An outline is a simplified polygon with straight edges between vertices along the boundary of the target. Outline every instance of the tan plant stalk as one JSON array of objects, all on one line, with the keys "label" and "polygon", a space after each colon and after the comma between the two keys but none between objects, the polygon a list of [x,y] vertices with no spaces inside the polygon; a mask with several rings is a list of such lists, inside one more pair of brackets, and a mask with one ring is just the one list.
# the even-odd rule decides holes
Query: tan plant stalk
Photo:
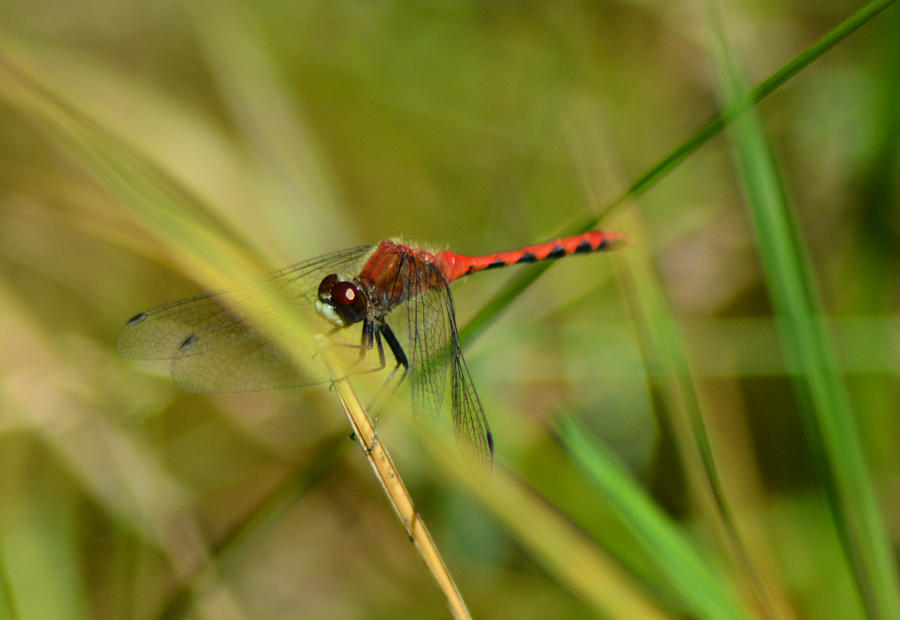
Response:
[{"label": "tan plant stalk", "polygon": [[435,579],[454,618],[462,620],[472,618],[452,577],[412,500],[384,444],[378,437],[372,422],[341,368],[335,356],[333,347],[329,347],[324,337],[319,337],[322,357],[332,375],[346,378],[335,380],[333,385],[340,399],[357,440],[408,535]]}]

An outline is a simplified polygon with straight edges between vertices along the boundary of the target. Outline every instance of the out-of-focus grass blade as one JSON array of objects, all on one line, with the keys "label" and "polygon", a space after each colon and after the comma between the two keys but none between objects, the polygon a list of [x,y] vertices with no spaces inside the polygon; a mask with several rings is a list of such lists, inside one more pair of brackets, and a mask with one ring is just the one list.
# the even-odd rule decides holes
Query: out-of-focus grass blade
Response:
[{"label": "out-of-focus grass blade", "polygon": [[[46,458],[45,447],[38,442],[16,444],[3,452],[4,487],[0,492],[4,507],[0,523],[0,568],[3,574],[3,597],[10,597],[9,603],[0,603],[0,617],[21,618],[85,618],[86,603],[83,597],[82,582],[85,578],[79,560],[75,533],[79,527],[77,498],[66,487],[64,475],[35,480],[33,472],[35,462]],[[8,617],[1,611],[5,608],[9,613]],[[28,486],[27,492],[19,487]],[[33,501],[24,501],[29,496]]]},{"label": "out-of-focus grass blade", "polygon": [[[790,617],[789,605],[773,583],[777,582],[764,571],[764,565],[751,551],[743,538],[712,450],[712,445],[696,388],[689,359],[679,326],[656,272],[652,257],[642,245],[629,256],[626,286],[647,373],[663,405],[662,409],[671,427],[687,483],[687,492],[699,518],[718,540],[734,579],[747,599],[753,599],[766,615],[777,617]],[[638,229],[642,227],[638,217],[631,217],[630,229]]]},{"label": "out-of-focus grass blade", "polygon": [[[213,289],[224,288],[238,282],[259,281],[274,268],[263,251],[237,233],[216,213],[139,153],[49,88],[32,78],[29,73],[0,53],[0,97],[4,97],[28,119],[63,143],[93,175],[128,207],[137,218],[165,244],[187,274]],[[311,337],[304,318],[291,303],[263,287],[254,287],[253,294],[242,300],[243,308],[255,323],[273,334],[282,334],[285,342],[300,342]],[[271,311],[260,312],[261,307]]]},{"label": "out-of-focus grass blade", "polygon": [[[822,478],[844,547],[847,561],[852,568],[860,596],[871,618],[900,618],[900,597],[898,593],[898,577],[852,411],[839,366],[823,320],[824,311],[817,294],[814,279],[777,165],[757,116],[751,113],[736,120],[732,134],[735,161],[758,239],[760,254],[780,329],[781,340],[787,356],[801,369],[794,381],[801,398],[800,414],[812,448],[819,462]],[[741,100],[741,81],[719,20],[714,17],[717,40],[713,53],[724,97],[728,101]],[[716,9],[710,2],[710,12],[715,16]]]},{"label": "out-of-focus grass blade", "polygon": [[326,158],[296,107],[291,105],[284,78],[263,37],[254,10],[236,3],[201,1],[186,5],[221,97],[254,156],[261,186],[266,189],[265,197],[256,208],[260,218],[277,229],[276,233],[285,243],[310,231],[317,231],[307,248],[311,252],[323,252],[334,249],[318,245],[345,236],[353,227],[338,203],[328,171],[322,164]]},{"label": "out-of-focus grass blade", "polygon": [[[79,162],[122,202],[170,253],[187,273],[210,288],[219,288],[231,285],[236,281],[255,281],[271,269],[263,255],[229,227],[217,214],[110,132],[32,77],[0,52],[0,98],[6,99],[26,120],[55,138],[73,153]],[[304,316],[285,300],[262,287],[254,287],[253,294],[241,300],[247,304],[241,308],[254,322],[271,333],[281,334],[286,342],[297,342],[310,337]],[[173,569],[182,580],[190,577],[173,555]],[[268,308],[272,312],[261,312],[259,308]],[[308,363],[298,357],[297,364]]]},{"label": "out-of-focus grass blade", "polygon": [[[804,50],[753,89],[743,94],[728,105],[724,112],[699,129],[673,151],[639,177],[631,186],[604,208],[599,216],[592,217],[577,225],[565,229],[561,234],[575,234],[593,229],[598,225],[600,219],[646,191],[684,160],[745,112],[757,104],[783,84],[897,0],[876,0],[866,5],[813,44]],[[550,263],[543,263],[522,271],[507,282],[493,297],[466,325],[460,334],[462,345],[466,346],[480,335],[496,318],[502,311],[550,267]]]},{"label": "out-of-focus grass blade", "polygon": [[748,616],[722,573],[715,573],[716,568],[699,556],[684,537],[652,501],[643,493],[613,456],[596,440],[586,428],[569,417],[558,421],[560,437],[577,464],[581,468],[603,497],[607,498],[623,522],[632,532],[646,554],[668,580],[671,587],[680,595],[691,615],[700,618],[739,618]]},{"label": "out-of-focus grass blade", "polygon": [[[8,620],[16,617],[13,612],[12,602],[9,598],[10,586],[10,578],[12,575],[7,571],[5,567],[0,570],[0,620]],[[0,557],[0,564],[3,564],[3,557]]]},{"label": "out-of-focus grass blade", "polygon": [[598,545],[507,470],[497,464],[489,475],[470,460],[462,460],[450,440],[445,433],[423,433],[421,438],[442,471],[484,503],[544,569],[564,586],[596,610],[602,617],[650,619],[668,617],[666,613],[644,588]]},{"label": "out-of-focus grass blade", "polygon": [[168,600],[157,615],[162,618],[183,617],[191,601],[204,584],[208,585],[211,569],[217,568],[222,579],[228,579],[231,572],[240,567],[252,548],[282,522],[288,512],[331,471],[347,439],[346,433],[337,433],[320,441],[316,449],[294,468],[293,472],[284,478],[281,484],[276,487],[253,509],[231,526],[212,547],[211,554],[217,560],[214,568],[209,562],[199,567],[190,580],[182,583],[171,593]]},{"label": "out-of-focus grass blade", "polygon": [[0,55],[0,93],[37,126],[51,134],[74,153],[78,159],[145,222],[170,238],[174,247],[192,247],[199,243],[212,244],[218,239],[218,251],[226,247],[247,248],[247,241],[185,189],[114,135],[62,99],[46,86],[33,79],[23,67],[5,55]]},{"label": "out-of-focus grass blade", "polygon": [[[267,268],[267,264],[208,209],[175,182],[169,179],[141,156],[79,110],[0,56],[0,80],[7,88],[0,90],[23,114],[68,147],[85,167],[118,196],[171,251],[180,261],[184,270],[211,286],[232,284],[222,274],[246,281],[260,281]],[[361,440],[371,436],[366,453],[392,504],[415,545],[445,591],[454,617],[470,617],[461,598],[382,443],[376,438],[373,425],[357,402],[356,409],[366,425],[366,434],[355,421],[354,430]],[[300,367],[314,362],[303,357],[291,343],[312,341],[314,330],[305,324],[307,319],[283,296],[263,287],[252,287],[236,301],[237,309],[269,334],[277,334],[285,352]],[[333,362],[328,366],[333,376],[346,376]],[[180,607],[183,596],[173,603]]]}]

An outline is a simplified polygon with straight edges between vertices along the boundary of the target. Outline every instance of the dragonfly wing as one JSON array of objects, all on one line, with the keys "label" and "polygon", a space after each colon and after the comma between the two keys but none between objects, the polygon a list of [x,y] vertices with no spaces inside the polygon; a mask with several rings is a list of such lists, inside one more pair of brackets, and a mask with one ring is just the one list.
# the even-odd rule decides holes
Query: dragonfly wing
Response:
[{"label": "dragonfly wing", "polygon": [[[252,288],[238,288],[225,291],[204,294],[167,304],[141,313],[132,318],[120,332],[117,345],[123,356],[134,359],[172,359],[172,377],[181,388],[199,392],[227,392],[254,391],[309,384],[327,380],[327,372],[320,376],[295,366],[290,356],[262,332],[247,322],[234,307],[252,292]],[[296,302],[300,311],[309,313],[313,320],[320,320],[314,308],[318,286],[323,277],[331,273],[352,273],[371,250],[371,246],[363,246],[319,257],[271,274],[265,282],[286,297]],[[312,355],[314,351],[312,343],[303,343],[301,353]]]},{"label": "dragonfly wing", "polygon": [[208,293],[170,303],[141,313],[129,320],[119,333],[117,347],[123,356],[130,359],[173,359],[181,353],[181,345],[187,342],[189,337],[213,325],[233,324],[241,322],[229,311],[225,300],[232,292]]},{"label": "dragonfly wing", "polygon": [[446,388],[448,369],[450,374],[452,415],[457,434],[477,451],[484,460],[491,461],[493,453],[493,443],[488,423],[460,347],[452,297],[447,283],[433,263],[421,263],[416,270],[420,281],[409,284],[411,290],[422,290],[421,283],[432,284],[420,293],[410,297],[407,306],[411,354],[411,382],[414,409],[440,413]]},{"label": "dragonfly wing", "polygon": [[[216,392],[247,392],[313,384],[328,381],[328,376],[324,369],[316,370],[315,366],[301,367],[294,364],[295,357],[284,353],[282,349],[272,344],[260,334],[248,329],[238,344],[221,348],[209,353],[196,355],[181,355],[172,360],[171,373],[174,381],[179,387],[188,391],[205,393]],[[310,346],[300,352],[311,361],[316,349]]]},{"label": "dragonfly wing", "polygon": [[442,409],[447,380],[447,371],[450,366],[450,325],[444,313],[444,308],[439,295],[434,289],[428,289],[411,298],[407,306],[409,335],[411,387],[413,406],[416,411],[429,412],[434,415],[438,415]]},{"label": "dragonfly wing", "polygon": [[[493,457],[494,446],[493,439],[488,422],[461,350],[459,350],[453,361],[451,368],[451,390],[454,421],[457,433],[474,446],[483,460],[490,462]],[[454,340],[458,341],[454,327]]]}]

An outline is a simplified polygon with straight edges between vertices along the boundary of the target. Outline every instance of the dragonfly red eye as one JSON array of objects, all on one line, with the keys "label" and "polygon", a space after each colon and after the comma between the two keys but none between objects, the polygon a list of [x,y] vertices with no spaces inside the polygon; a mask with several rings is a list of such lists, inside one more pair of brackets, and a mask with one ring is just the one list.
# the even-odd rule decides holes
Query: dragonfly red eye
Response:
[{"label": "dragonfly red eye", "polygon": [[324,303],[332,304],[332,297],[333,289],[338,280],[338,276],[335,274],[330,274],[321,281],[318,291],[318,299]]},{"label": "dragonfly red eye", "polygon": [[343,316],[345,320],[351,323],[362,320],[366,316],[367,304],[366,297],[362,294],[355,284],[348,282],[339,282],[332,288],[332,302],[337,311]]},{"label": "dragonfly red eye", "polygon": [[354,306],[360,299],[359,291],[354,284],[347,282],[338,282],[331,288],[331,300],[334,305],[339,306]]},{"label": "dragonfly red eye", "polygon": [[332,308],[346,325],[358,322],[366,316],[367,302],[365,297],[354,283],[340,280],[336,274],[330,274],[321,281],[318,291],[318,298],[320,303]]}]

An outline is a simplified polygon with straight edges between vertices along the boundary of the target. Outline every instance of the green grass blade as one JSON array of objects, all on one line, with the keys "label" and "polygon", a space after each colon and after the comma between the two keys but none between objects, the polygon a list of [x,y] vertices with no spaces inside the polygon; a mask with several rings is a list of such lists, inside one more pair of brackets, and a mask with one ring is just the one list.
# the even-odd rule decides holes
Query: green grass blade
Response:
[{"label": "green grass blade", "polygon": [[447,477],[463,487],[486,506],[544,571],[594,610],[600,617],[623,618],[666,618],[671,612],[650,591],[599,544],[570,522],[568,518],[516,474],[498,463],[489,476],[473,462],[460,459],[447,437],[439,437],[440,433],[428,433],[421,436],[429,454]]},{"label": "green grass blade", "polygon": [[[233,284],[232,278],[241,281],[252,281],[271,270],[263,256],[229,226],[227,221],[117,136],[23,70],[0,55],[0,98],[5,97],[26,120],[45,131],[67,148],[99,182],[121,200],[183,267],[185,271],[211,288]],[[247,313],[255,318],[258,325],[275,325],[271,332],[282,334],[287,343],[309,337],[304,319],[290,303],[269,291],[259,290],[259,299],[265,299],[264,307],[274,308],[268,316],[248,303]],[[183,581],[173,606],[189,599],[201,600],[198,587],[172,558],[175,571]]]},{"label": "green grass blade", "polygon": [[252,265],[244,269],[262,271],[265,265],[246,250],[250,244],[216,213],[196,198],[185,188],[115,135],[36,80],[12,60],[0,55],[0,96],[5,96],[24,116],[52,135],[75,154],[79,161],[140,218],[169,239],[176,248],[193,248],[194,252],[206,256],[205,266],[194,272],[195,277],[216,279],[222,273],[215,266],[215,259],[227,252]]},{"label": "green grass blade", "polygon": [[[673,151],[644,173],[624,192],[601,210],[601,216],[592,217],[579,224],[564,230],[562,234],[574,234],[592,229],[597,226],[601,218],[625,204],[629,200],[642,194],[693,153],[727,127],[731,123],[867,22],[897,0],[873,0],[803,51],[750,91],[737,98],[726,107],[725,111],[699,129]],[[496,318],[503,310],[551,266],[546,263],[521,272],[507,282],[497,293],[466,325],[461,331],[460,337],[464,347],[477,338]]]},{"label": "green grass blade", "polygon": [[[704,415],[688,353],[677,317],[672,309],[651,256],[639,246],[630,260],[626,289],[645,368],[651,388],[658,396],[660,404],[659,417],[665,417],[666,427],[670,428],[687,484],[686,492],[699,520],[719,544],[734,579],[745,596],[771,617],[789,617],[788,604],[785,597],[772,585],[775,580],[768,575],[764,561],[751,547],[742,535],[740,524],[731,505],[739,497],[726,495],[727,484],[714,456],[706,419],[711,413]],[[720,450],[728,450],[727,446],[720,446]]]},{"label": "green grass blade", "polygon": [[564,444],[577,464],[602,496],[608,499],[623,522],[632,532],[642,547],[684,602],[691,616],[709,619],[717,618],[726,619],[747,617],[747,613],[740,604],[734,592],[721,573],[716,573],[714,567],[692,548],[681,532],[635,483],[613,455],[591,436],[591,432],[570,417],[558,421],[558,430]]},{"label": "green grass blade", "polygon": [[[254,282],[275,269],[264,251],[240,234],[222,217],[135,149],[62,97],[30,76],[28,72],[0,55],[0,96],[5,96],[28,119],[49,133],[73,153],[88,171],[127,206],[140,221],[161,240],[187,273],[213,290],[230,286],[237,282]],[[257,324],[271,326],[271,333],[283,334],[287,342],[298,342],[310,335],[305,322],[292,304],[269,291],[259,290],[261,306],[271,308],[272,312],[259,313]],[[247,302],[248,310],[253,313],[252,303]]]},{"label": "green grass blade", "polygon": [[[9,596],[9,601],[1,606],[11,614],[7,617],[78,619],[87,617],[83,586],[85,578],[78,560],[78,550],[73,533],[79,527],[77,499],[69,492],[64,474],[35,479],[32,474],[36,463],[48,457],[42,443],[18,444],[14,450],[4,450],[2,465],[5,473],[4,488],[0,489],[4,507],[0,532],[0,570],[4,575],[4,597]],[[24,501],[28,493],[34,501]],[[15,406],[11,403],[5,403],[10,408]],[[0,617],[7,615],[0,611]]]},{"label": "green grass blade", "polygon": [[[813,44],[798,54],[782,67],[755,87],[729,103],[724,112],[699,129],[677,148],[640,177],[627,191],[613,201],[603,212],[608,212],[619,207],[633,197],[640,195],[664,176],[678,164],[719,133],[744,113],[752,108],[782,85],[897,0],[874,0],[852,15]],[[597,219],[591,219],[577,228],[588,230],[597,223]]]},{"label": "green grass blade", "polygon": [[[758,239],[761,257],[772,300],[780,326],[780,337],[787,356],[801,370],[794,378],[801,400],[800,414],[813,451],[819,462],[821,475],[844,548],[846,560],[852,568],[858,592],[871,618],[900,618],[900,600],[897,574],[851,406],[839,365],[824,322],[824,310],[818,296],[813,274],[777,165],[756,114],[745,114],[734,124],[732,136],[735,160]],[[721,38],[714,53],[724,95],[727,100],[742,100],[740,79],[724,36],[719,32]]]}]

